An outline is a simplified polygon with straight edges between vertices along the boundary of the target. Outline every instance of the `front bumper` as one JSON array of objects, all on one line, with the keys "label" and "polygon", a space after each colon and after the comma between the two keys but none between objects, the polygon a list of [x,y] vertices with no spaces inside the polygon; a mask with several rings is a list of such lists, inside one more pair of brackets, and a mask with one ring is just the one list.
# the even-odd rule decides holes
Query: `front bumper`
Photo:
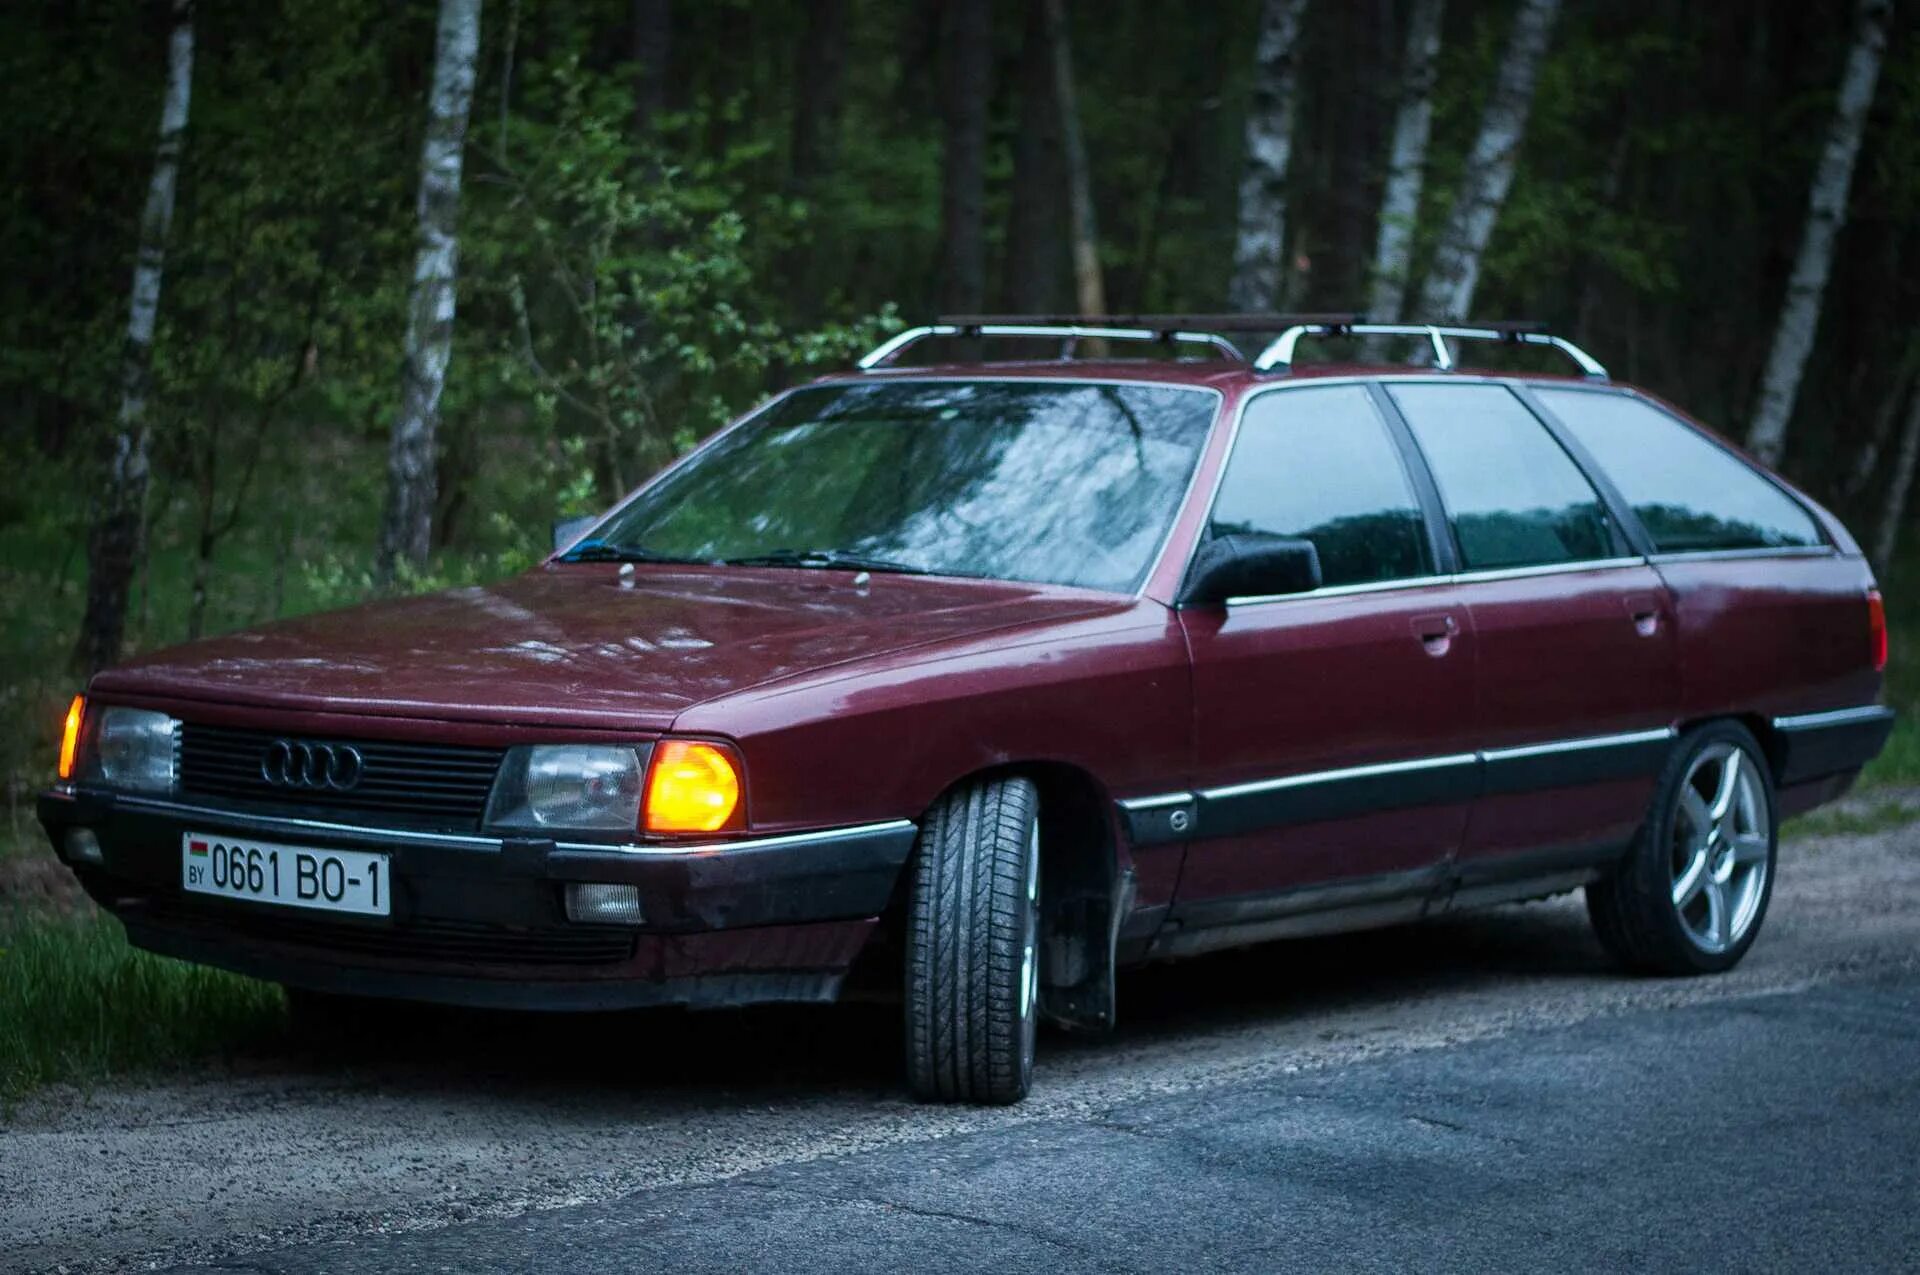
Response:
[{"label": "front bumper", "polygon": [[[587,846],[534,838],[416,832],[248,812],[82,788],[42,793],[37,812],[57,851],[95,900],[121,918],[133,943],[153,951],[317,990],[517,1008],[596,1009],[658,1004],[729,1005],[765,1001],[831,1001],[890,900],[916,831],[908,820],[687,848]],[[189,831],[387,854],[393,891],[391,917],[363,918],[190,894],[180,890],[180,839]],[[562,891],[568,881],[630,884],[638,888],[644,923],[635,927],[572,924],[566,920]],[[74,862],[66,834],[81,827],[95,833],[103,862]]]}]

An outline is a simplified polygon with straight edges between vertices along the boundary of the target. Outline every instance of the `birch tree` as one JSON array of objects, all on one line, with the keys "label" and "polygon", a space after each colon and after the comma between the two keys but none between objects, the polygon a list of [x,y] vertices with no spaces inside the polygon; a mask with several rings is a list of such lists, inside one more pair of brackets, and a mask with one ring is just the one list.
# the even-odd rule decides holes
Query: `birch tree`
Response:
[{"label": "birch tree", "polygon": [[1088,159],[1073,80],[1071,50],[1062,0],[1046,0],[1046,17],[1053,72],[1054,99],[1059,110],[1072,227],[1071,250],[1078,311],[1083,314],[1100,315],[1106,312],[1103,276],[1098,254],[1098,235]]},{"label": "birch tree", "polygon": [[1917,464],[1920,460],[1920,388],[1912,398],[1906,418],[1875,537],[1871,558],[1875,568],[1883,576],[1889,568],[1896,548]]},{"label": "birch tree", "polygon": [[1838,236],[1845,222],[1852,173],[1887,43],[1892,0],[1860,0],[1856,11],[1852,44],[1810,194],[1807,220],[1763,374],[1758,404],[1748,435],[1748,447],[1765,463],[1776,463],[1781,455],[1806,362],[1811,351]]},{"label": "birch tree", "polygon": [[189,116],[194,48],[193,0],[174,0],[166,82],[154,162],[140,224],[121,372],[121,401],[105,488],[89,535],[87,603],[75,662],[88,675],[118,660],[124,637],[127,603],[135,565],[143,550],[150,457],[149,400],[154,336],[162,287],[166,244],[173,217],[180,160]]},{"label": "birch tree", "polygon": [[1379,214],[1367,315],[1379,323],[1399,320],[1409,276],[1431,128],[1433,100],[1445,0],[1414,0],[1409,20],[1403,64],[1400,100],[1393,130],[1387,174]]},{"label": "birch tree", "polygon": [[1559,10],[1559,0],[1521,0],[1488,103],[1483,111],[1478,133],[1466,160],[1452,207],[1419,297],[1417,317],[1429,321],[1467,317],[1473,303],[1482,257],[1511,185],[1519,150],[1523,142],[1540,71]]},{"label": "birch tree", "polygon": [[388,467],[388,495],[376,571],[382,585],[391,583],[400,560],[422,567],[429,556],[436,490],[435,445],[440,406],[450,354],[455,313],[458,246],[457,231],[464,143],[474,85],[482,0],[441,0],[417,206],[417,243],[401,377],[401,409],[392,431]]},{"label": "birch tree", "polygon": [[1244,313],[1279,309],[1286,290],[1287,179],[1290,165],[1297,85],[1296,52],[1306,0],[1262,0],[1255,52],[1253,91],[1245,128],[1246,162],[1240,186],[1233,276],[1228,291],[1230,305]]}]

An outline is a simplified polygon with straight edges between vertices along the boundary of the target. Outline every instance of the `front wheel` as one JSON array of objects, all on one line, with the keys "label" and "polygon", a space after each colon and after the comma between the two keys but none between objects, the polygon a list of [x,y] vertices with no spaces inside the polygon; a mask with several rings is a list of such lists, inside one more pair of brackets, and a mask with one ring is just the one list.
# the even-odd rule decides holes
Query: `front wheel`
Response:
[{"label": "front wheel", "polygon": [[1025,1097],[1031,1085],[1037,1015],[1040,858],[1038,794],[1030,779],[1010,778],[969,784],[944,798],[926,817],[917,841],[909,885],[904,1003],[906,1059],[910,1088],[920,1100],[1009,1104]]},{"label": "front wheel", "polygon": [[1737,963],[1755,940],[1769,903],[1777,851],[1777,815],[1770,771],[1754,735],[1737,723],[1723,722],[1699,727],[1683,736],[1664,770],[1652,808],[1629,855],[1610,876],[1587,887],[1589,913],[1603,945],[1628,967],[1647,973],[1686,975],[1725,971]]}]

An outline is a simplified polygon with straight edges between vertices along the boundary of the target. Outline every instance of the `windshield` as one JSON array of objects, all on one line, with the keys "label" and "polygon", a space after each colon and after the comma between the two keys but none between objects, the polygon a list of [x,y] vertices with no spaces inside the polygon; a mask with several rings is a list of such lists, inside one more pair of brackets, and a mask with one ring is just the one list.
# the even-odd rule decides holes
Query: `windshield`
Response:
[{"label": "windshield", "polygon": [[619,556],[800,566],[840,566],[1043,582],[1126,592],[1141,584],[1184,494],[1216,408],[1212,392],[1140,385],[1005,381],[925,381],[821,386],[797,391],[746,422],[639,495],[567,556],[571,559]]}]

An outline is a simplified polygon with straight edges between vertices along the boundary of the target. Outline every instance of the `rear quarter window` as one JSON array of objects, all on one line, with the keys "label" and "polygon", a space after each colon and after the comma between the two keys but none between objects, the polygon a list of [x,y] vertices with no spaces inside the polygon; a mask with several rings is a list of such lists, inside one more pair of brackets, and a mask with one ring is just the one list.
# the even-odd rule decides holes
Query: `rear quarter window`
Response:
[{"label": "rear quarter window", "polygon": [[1751,549],[1815,547],[1825,543],[1813,518],[1798,502],[1740,458],[1667,413],[1629,395],[1613,392],[1536,388],[1535,394],[1601,467],[1640,520],[1657,551],[1665,553]]}]

